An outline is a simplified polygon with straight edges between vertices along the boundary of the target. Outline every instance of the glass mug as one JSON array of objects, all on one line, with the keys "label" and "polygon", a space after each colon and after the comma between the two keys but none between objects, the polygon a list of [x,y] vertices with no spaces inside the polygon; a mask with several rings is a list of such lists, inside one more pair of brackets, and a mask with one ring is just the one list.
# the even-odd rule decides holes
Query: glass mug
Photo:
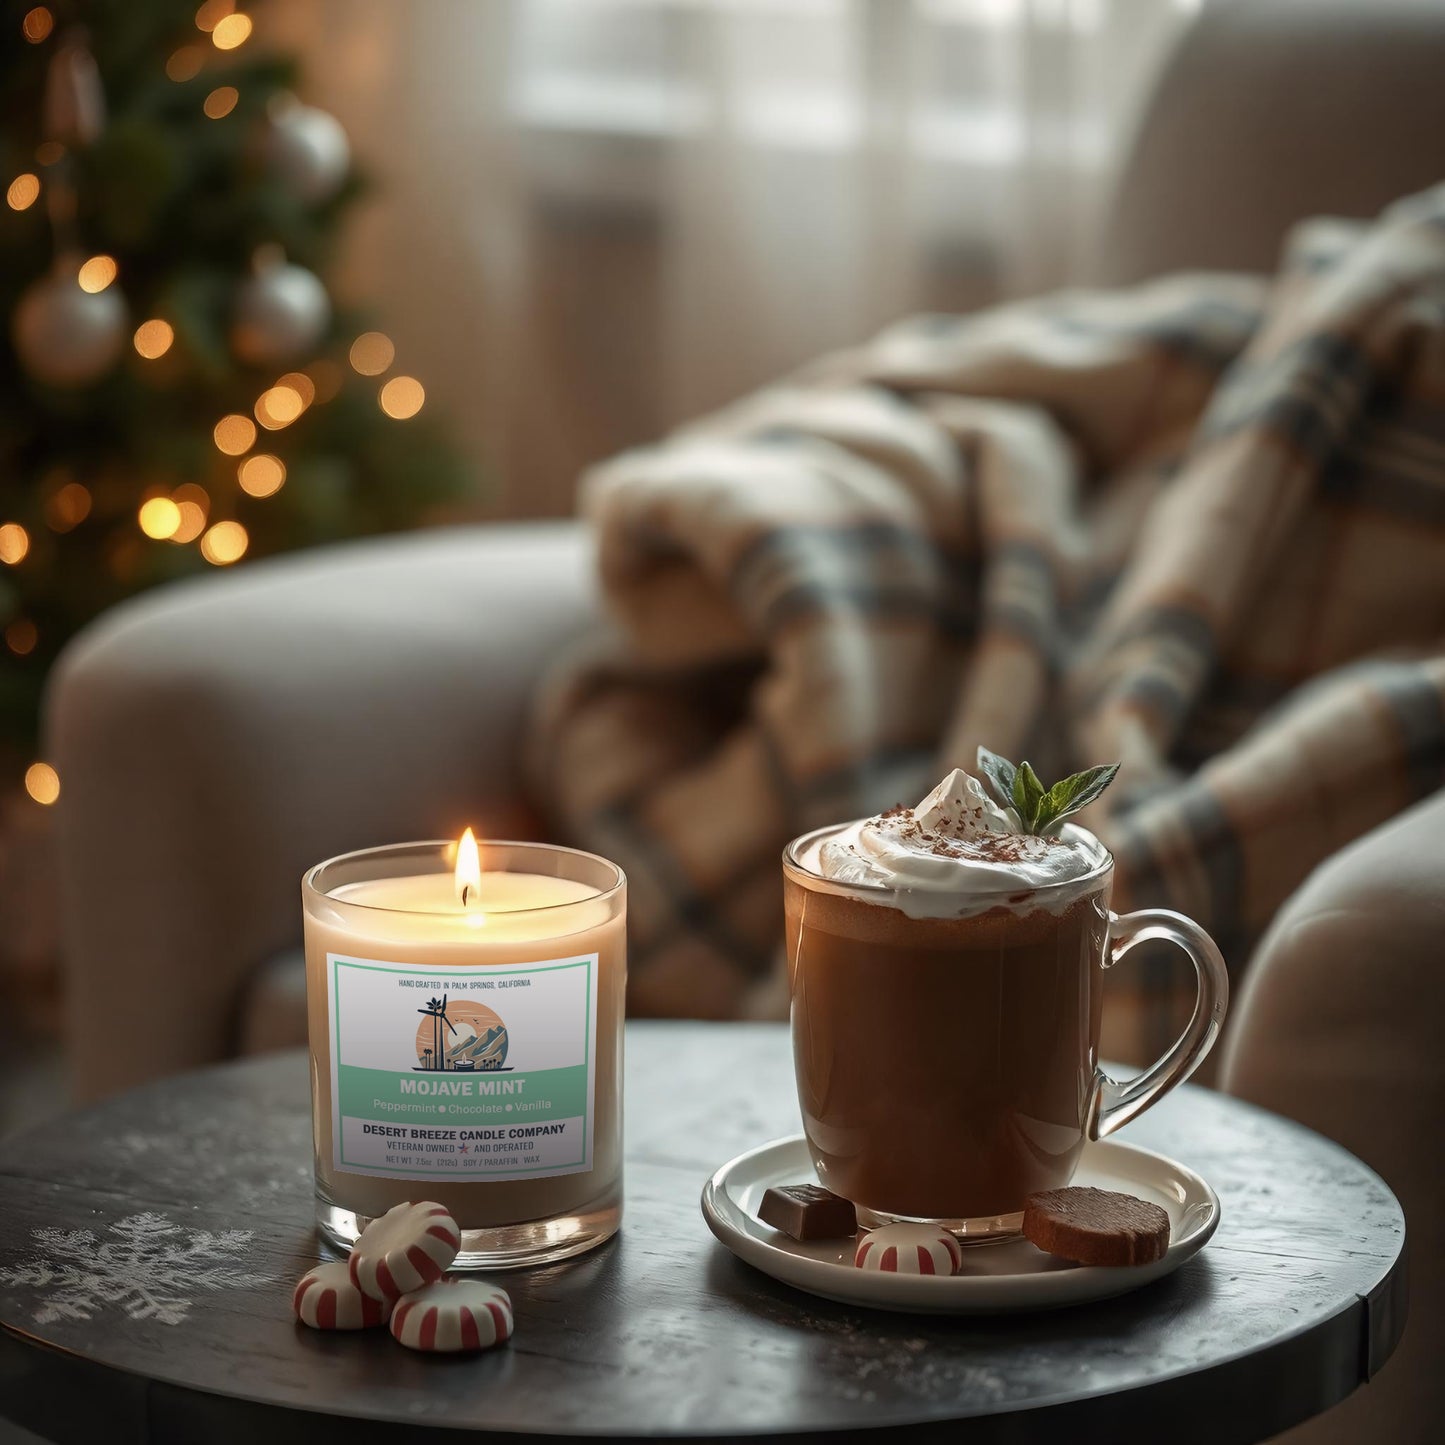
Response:
[{"label": "glass mug", "polygon": [[[1086,877],[1030,889],[1014,885],[969,918],[912,918],[902,911],[896,888],[829,880],[802,862],[835,827],[796,838],[783,854],[791,1023],[800,1109],[813,1163],[822,1185],[853,1201],[867,1227],[902,1219],[938,1222],[967,1239],[1015,1235],[1027,1195],[1069,1184],[1086,1141],[1104,1138],[1187,1078],[1212,1047],[1226,1014],[1229,981],[1220,950],[1198,925],[1174,912],[1152,909],[1117,917],[1108,908],[1114,865],[1110,855]],[[1114,1081],[1097,1065],[1105,971],[1139,942],[1158,939],[1176,943],[1195,965],[1197,1004],[1185,1032],[1155,1064],[1127,1082]],[[1092,837],[1072,823],[1062,833],[1082,840]]]}]

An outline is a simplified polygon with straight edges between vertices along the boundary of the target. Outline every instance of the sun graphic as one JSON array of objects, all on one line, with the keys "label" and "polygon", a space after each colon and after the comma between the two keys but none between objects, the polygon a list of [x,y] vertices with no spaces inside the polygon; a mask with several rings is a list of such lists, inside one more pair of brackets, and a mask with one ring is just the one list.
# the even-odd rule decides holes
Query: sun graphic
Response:
[{"label": "sun graphic", "polygon": [[[445,1022],[429,1011],[419,1016],[415,1039],[415,1048],[418,1065],[423,1069],[476,1070],[500,1068],[504,1064],[508,1047],[507,1029],[499,1015],[487,1005],[468,999],[448,998],[445,1007]],[[443,1040],[439,1056],[437,1050],[439,1040]]]}]

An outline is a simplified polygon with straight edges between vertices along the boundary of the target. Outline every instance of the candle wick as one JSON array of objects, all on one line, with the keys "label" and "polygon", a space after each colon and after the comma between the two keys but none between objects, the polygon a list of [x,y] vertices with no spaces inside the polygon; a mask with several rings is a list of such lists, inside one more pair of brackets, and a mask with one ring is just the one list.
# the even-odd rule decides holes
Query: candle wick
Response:
[{"label": "candle wick", "polygon": [[462,890],[462,902],[464,908],[468,907],[471,884],[464,884]]}]

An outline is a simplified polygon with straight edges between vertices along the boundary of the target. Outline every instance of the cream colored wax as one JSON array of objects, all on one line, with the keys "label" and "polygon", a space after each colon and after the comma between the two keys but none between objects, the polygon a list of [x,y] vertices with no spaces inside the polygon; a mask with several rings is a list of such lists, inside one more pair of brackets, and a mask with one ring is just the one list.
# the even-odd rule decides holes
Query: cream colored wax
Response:
[{"label": "cream colored wax", "polygon": [[[464,1230],[494,1228],[563,1216],[588,1216],[620,1204],[622,1028],[625,986],[625,911],[620,891],[607,893],[574,879],[488,867],[462,903],[452,874],[440,872],[368,879],[307,891],[305,932],[316,1176],[319,1196],[342,1209],[373,1218],[401,1201],[424,1198],[444,1203]],[[505,1020],[512,993],[467,994],[478,969],[497,970],[499,988],[523,966],[596,954],[596,1008],[591,1169],[548,1177],[451,1178],[434,1172],[386,1177],[344,1169],[335,1162],[331,1052],[338,1025],[329,1005],[329,956],[396,966],[438,980],[466,1031],[465,1000],[496,1006]],[[415,1088],[482,1089],[481,1080],[526,1076],[417,1071]],[[396,1029],[408,1027],[406,1004],[426,1005],[428,989],[399,999]],[[455,1125],[455,1118],[398,1117],[397,1128]],[[430,1026],[423,1015],[409,1026]],[[523,1118],[508,1112],[505,1123]],[[476,1167],[474,1154],[462,1167]]]}]

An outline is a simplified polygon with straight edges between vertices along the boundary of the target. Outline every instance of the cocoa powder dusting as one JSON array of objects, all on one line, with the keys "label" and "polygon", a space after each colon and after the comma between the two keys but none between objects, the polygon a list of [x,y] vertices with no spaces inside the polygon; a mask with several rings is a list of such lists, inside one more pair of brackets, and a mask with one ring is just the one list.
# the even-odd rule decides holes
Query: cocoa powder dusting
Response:
[{"label": "cocoa powder dusting", "polygon": [[904,805],[896,805],[879,816],[893,823],[893,832],[899,837],[936,856],[1008,864],[1035,860],[1047,846],[1047,841],[1032,835],[995,832],[960,838],[949,832],[924,828],[911,808]]}]

